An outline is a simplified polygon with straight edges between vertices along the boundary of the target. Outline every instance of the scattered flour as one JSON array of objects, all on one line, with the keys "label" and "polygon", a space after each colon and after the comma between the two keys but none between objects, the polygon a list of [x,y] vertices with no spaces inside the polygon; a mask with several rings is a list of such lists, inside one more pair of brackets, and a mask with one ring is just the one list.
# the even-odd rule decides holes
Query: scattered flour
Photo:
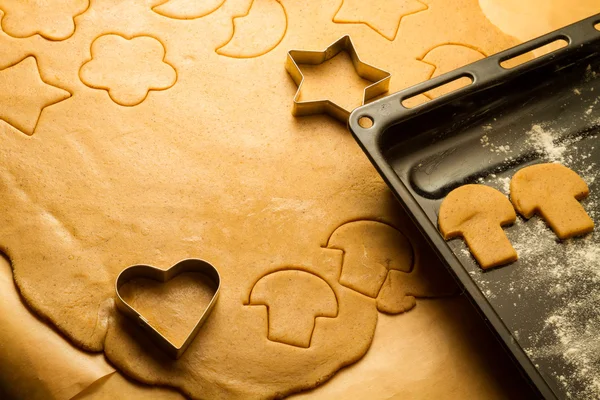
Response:
[{"label": "scattered flour", "polygon": [[501,178],[498,178],[497,180],[500,185],[500,188],[499,188],[504,194],[508,195],[510,191],[510,184],[511,178],[509,177],[505,177]]},{"label": "scattered flour", "polygon": [[588,65],[585,72],[585,81],[588,82],[596,78],[598,74],[597,73],[597,72],[593,70],[591,65]]},{"label": "scattered flour", "polygon": [[541,125],[533,125],[530,131],[527,132],[528,138],[528,142],[535,150],[539,155],[547,157],[552,162],[558,162],[564,164],[566,161],[564,157],[564,154],[567,148],[566,145],[557,145],[557,135],[553,132],[549,130],[545,130]]},{"label": "scattered flour", "polygon": [[[510,145],[506,144],[502,145],[496,145],[491,142],[488,136],[485,134],[480,138],[480,142],[482,145],[482,147],[487,147],[493,152],[500,154],[507,154],[511,152]],[[483,127],[484,131],[489,131],[492,129],[491,125],[484,125]]]},{"label": "scattered flour", "polygon": [[[514,225],[505,231],[519,255],[519,262],[512,266],[513,270],[503,271],[503,279],[497,279],[489,272],[483,272],[473,263],[474,268],[468,271],[481,290],[495,307],[505,308],[505,312],[512,312],[516,321],[526,316],[537,315],[534,323],[514,327],[513,336],[539,369],[543,368],[543,373],[552,376],[567,398],[581,400],[600,399],[600,227],[600,190],[598,178],[600,169],[591,159],[595,149],[594,143],[598,135],[582,137],[565,137],[562,133],[543,124],[534,124],[527,133],[525,145],[535,151],[537,158],[545,162],[555,162],[563,164],[578,172],[590,187],[590,196],[582,201],[583,206],[595,222],[597,230],[582,238],[575,238],[560,242],[543,220],[536,216],[527,221],[519,217]],[[480,140],[481,146],[497,154],[513,153],[512,147],[506,144],[493,143],[491,127],[484,127]],[[510,175],[500,173],[478,178],[479,182],[495,187],[506,195],[510,194]],[[600,118],[592,120],[593,114],[598,114],[600,98],[584,110],[582,117],[593,126],[600,126]],[[599,75],[589,67],[585,77],[591,80]],[[464,257],[470,255],[466,248],[459,252]],[[506,156],[505,163],[513,162],[513,156]],[[522,311],[535,306],[536,312]],[[580,89],[575,89],[575,94],[581,95]]]},{"label": "scattered flour", "polygon": [[480,139],[480,141],[483,147],[485,147],[489,146],[489,138],[485,133]]},{"label": "scattered flour", "polygon": [[[514,336],[534,363],[547,365],[557,359],[566,367],[544,372],[553,376],[563,388],[567,398],[586,400],[600,399],[600,234],[595,232],[583,238],[575,238],[560,242],[542,219],[535,217],[528,221],[518,218],[516,223],[505,232],[519,255],[519,263],[512,267],[520,269],[500,283],[489,275],[475,270],[471,275],[487,298],[493,302],[495,298],[501,303],[507,300],[505,291],[512,295],[514,311],[519,314],[520,307],[537,307],[534,303],[525,302],[519,303],[522,294],[540,293],[544,297],[540,301],[550,305],[547,311],[540,314],[543,325],[541,331],[528,332],[526,327],[514,327]],[[599,223],[597,212],[599,193],[584,201],[585,209],[594,217],[597,227]]]},{"label": "scattered flour", "polygon": [[[539,220],[532,226],[535,233],[527,232],[529,239],[525,239],[524,234],[519,235],[520,242],[517,250],[524,261],[521,266],[532,278],[527,284],[535,290],[547,290],[547,301],[557,304],[553,312],[545,317],[542,332],[530,336],[530,345],[525,349],[533,361],[559,357],[569,366],[569,373],[566,377],[563,371],[553,373],[558,382],[562,385],[568,398],[581,399],[600,399],[600,307],[600,241],[591,235],[581,239],[572,239],[562,243],[552,242],[542,230],[550,230]],[[535,247],[533,241],[537,243]]]}]

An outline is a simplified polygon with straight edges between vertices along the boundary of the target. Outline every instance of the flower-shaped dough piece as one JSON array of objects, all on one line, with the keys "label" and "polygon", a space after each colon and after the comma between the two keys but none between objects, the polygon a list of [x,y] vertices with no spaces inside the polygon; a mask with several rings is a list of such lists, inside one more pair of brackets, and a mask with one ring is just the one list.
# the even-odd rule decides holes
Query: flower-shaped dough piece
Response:
[{"label": "flower-shaped dough piece", "polygon": [[0,0],[0,8],[4,13],[1,23],[2,30],[11,36],[19,38],[29,37],[38,34],[47,39],[59,41],[67,39],[73,35],[75,31],[75,17],[85,12],[90,6],[89,0]]},{"label": "flower-shaped dough piece", "polygon": [[161,42],[149,36],[138,36],[130,39],[114,34],[109,34],[98,37],[93,43],[91,49],[92,59],[81,66],[80,77],[83,83],[90,87],[106,90],[113,101],[122,106],[136,106],[145,100],[150,90],[164,90],[173,86],[178,78],[175,68],[164,60],[166,51]]}]

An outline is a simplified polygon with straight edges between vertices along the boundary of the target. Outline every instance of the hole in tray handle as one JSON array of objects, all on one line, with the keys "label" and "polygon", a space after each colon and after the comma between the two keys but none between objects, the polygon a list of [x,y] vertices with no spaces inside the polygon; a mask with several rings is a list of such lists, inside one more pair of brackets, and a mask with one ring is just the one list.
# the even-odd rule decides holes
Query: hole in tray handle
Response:
[{"label": "hole in tray handle", "polygon": [[600,31],[600,21],[599,21],[595,23],[594,28],[599,31]]},{"label": "hole in tray handle", "polygon": [[517,54],[508,56],[500,60],[500,66],[505,69],[510,69],[550,54],[568,46],[570,42],[569,38],[565,36],[561,36],[544,41],[542,44],[536,43],[522,50]]},{"label": "hole in tray handle", "polygon": [[426,88],[406,98],[402,99],[401,104],[406,108],[411,109],[438,98],[457,91],[470,85],[474,82],[474,78],[470,75],[463,75],[450,79],[449,80]]},{"label": "hole in tray handle", "polygon": [[359,117],[358,122],[359,126],[364,129],[368,129],[372,127],[374,125],[374,121],[372,117],[366,115],[362,115],[364,116]]}]

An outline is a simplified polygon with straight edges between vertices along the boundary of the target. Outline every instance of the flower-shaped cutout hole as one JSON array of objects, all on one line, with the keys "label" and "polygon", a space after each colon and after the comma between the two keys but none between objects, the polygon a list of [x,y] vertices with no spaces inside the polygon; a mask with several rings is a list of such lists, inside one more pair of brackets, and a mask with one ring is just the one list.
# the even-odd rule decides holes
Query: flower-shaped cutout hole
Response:
[{"label": "flower-shaped cutout hole", "polygon": [[263,305],[267,307],[268,317],[268,340],[299,347],[309,348],[315,327],[315,319],[319,317],[335,318],[338,314],[338,302],[334,291],[326,281],[314,274],[301,270],[292,269],[275,271],[260,278],[251,290],[249,305]]},{"label": "flower-shaped cutout hole", "polygon": [[67,39],[73,35],[75,31],[75,18],[79,15],[83,14],[88,9],[90,4],[89,0],[47,0],[43,1],[21,0],[0,0],[0,8],[4,13],[1,23],[2,30],[12,37],[21,38],[26,38],[37,34],[49,40],[59,41]]},{"label": "flower-shaped cutout hole", "polygon": [[84,84],[93,88],[106,90],[113,101],[121,106],[133,106],[138,105],[146,99],[150,91],[158,91],[165,90],[173,86],[177,80],[177,73],[174,67],[165,61],[166,49],[160,41],[150,36],[138,36],[130,38],[115,34],[109,34],[98,37],[91,45],[91,59],[80,68],[80,78]]}]

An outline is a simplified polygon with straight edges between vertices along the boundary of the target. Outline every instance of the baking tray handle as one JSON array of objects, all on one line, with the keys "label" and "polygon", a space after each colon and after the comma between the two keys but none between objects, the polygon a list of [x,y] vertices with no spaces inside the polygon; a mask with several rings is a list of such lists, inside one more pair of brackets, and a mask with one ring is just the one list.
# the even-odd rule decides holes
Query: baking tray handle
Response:
[{"label": "baking tray handle", "polygon": [[[361,127],[358,121],[363,117],[367,117],[372,120],[373,126],[378,125],[379,129],[388,126],[402,115],[409,112],[416,114],[437,107],[494,84],[503,82],[557,60],[565,58],[571,54],[585,48],[585,45],[600,38],[600,28],[595,28],[600,22],[600,13],[579,22],[542,36],[458,69],[421,83],[404,90],[358,108],[351,115],[349,121],[350,129],[359,136],[361,131],[366,132],[370,129]],[[411,108],[405,107],[402,103],[406,100],[465,77],[469,78],[471,83],[461,88],[448,93]],[[501,66],[505,62],[557,41],[565,41],[565,46],[510,68]]]}]

